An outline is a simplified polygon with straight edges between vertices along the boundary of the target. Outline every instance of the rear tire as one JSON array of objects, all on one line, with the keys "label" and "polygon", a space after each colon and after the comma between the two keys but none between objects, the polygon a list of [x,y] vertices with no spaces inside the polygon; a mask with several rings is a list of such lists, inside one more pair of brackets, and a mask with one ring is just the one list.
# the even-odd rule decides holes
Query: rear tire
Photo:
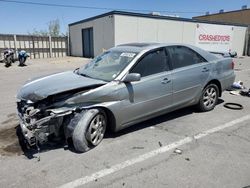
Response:
[{"label": "rear tire", "polygon": [[107,120],[106,115],[104,111],[100,109],[89,109],[91,110],[83,111],[84,112],[78,114],[72,119],[70,123],[74,123],[76,124],[75,129],[74,129],[72,138],[74,147],[77,152],[85,152],[98,145],[103,139],[106,130]]},{"label": "rear tire", "polygon": [[198,104],[198,107],[200,111],[204,112],[208,111],[213,110],[216,105],[218,101],[219,93],[219,89],[217,85],[215,84],[208,84],[203,90],[201,97]]}]

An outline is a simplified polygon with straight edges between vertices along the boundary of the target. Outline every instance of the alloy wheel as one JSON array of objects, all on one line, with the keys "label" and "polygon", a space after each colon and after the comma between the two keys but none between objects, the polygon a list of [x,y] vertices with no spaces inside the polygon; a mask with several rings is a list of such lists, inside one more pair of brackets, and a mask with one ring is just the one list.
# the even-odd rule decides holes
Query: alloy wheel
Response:
[{"label": "alloy wheel", "polygon": [[213,87],[208,87],[205,91],[203,97],[203,103],[206,108],[211,108],[215,105],[217,97],[217,92],[215,88]]},{"label": "alloy wheel", "polygon": [[99,113],[94,117],[90,123],[90,125],[88,131],[88,137],[87,135],[88,140],[92,145],[97,146],[102,140],[103,139],[106,128],[106,117],[102,114]]}]

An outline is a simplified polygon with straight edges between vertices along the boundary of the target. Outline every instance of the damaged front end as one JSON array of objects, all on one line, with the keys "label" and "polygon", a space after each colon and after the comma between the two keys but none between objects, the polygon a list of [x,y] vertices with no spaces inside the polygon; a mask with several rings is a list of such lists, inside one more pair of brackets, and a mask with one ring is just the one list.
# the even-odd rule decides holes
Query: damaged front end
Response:
[{"label": "damaged front end", "polygon": [[[75,72],[69,71],[55,74],[30,81],[21,88],[17,95],[17,108],[21,129],[27,143],[31,146],[45,143],[51,138],[69,138],[72,130],[68,128],[68,124],[75,112],[79,112],[89,105],[89,98],[84,95],[93,96],[90,93],[96,89],[106,84],[107,82],[86,77],[80,75]],[[79,97],[82,99],[78,101],[71,101],[70,99]]]},{"label": "damaged front end", "polygon": [[[62,137],[66,139],[70,137],[72,132],[72,128],[67,126],[73,114],[81,111],[86,108],[89,104],[85,102],[84,104],[81,102],[68,104],[67,101],[68,100],[75,97],[80,96],[102,85],[102,84],[81,88],[79,88],[61,93],[54,94],[41,99],[34,102],[28,99],[24,99],[18,94],[17,101],[17,111],[19,119],[21,129],[25,139],[30,146],[46,143],[50,137],[53,138],[58,138]],[[29,97],[35,99],[40,98],[40,96],[34,93],[31,95],[30,93]]]},{"label": "damaged front end", "polygon": [[70,115],[74,110],[75,109],[71,108],[47,109],[42,105],[37,104],[30,101],[26,101],[22,100],[17,102],[18,117],[19,117],[20,122],[20,126],[22,130],[22,132],[26,140],[30,146],[36,145],[38,143],[42,144],[48,141],[48,136],[53,135],[56,137],[60,136],[62,124],[65,116]]}]

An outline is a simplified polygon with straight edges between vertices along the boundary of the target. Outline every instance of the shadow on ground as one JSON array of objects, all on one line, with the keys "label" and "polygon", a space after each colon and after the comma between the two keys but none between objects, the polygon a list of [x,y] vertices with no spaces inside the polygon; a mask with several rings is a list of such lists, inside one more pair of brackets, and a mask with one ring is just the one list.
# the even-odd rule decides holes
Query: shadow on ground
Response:
[{"label": "shadow on ground", "polygon": [[187,108],[186,108],[179,110],[166,114],[153,118],[149,120],[145,121],[142,122],[127,128],[115,133],[115,132],[108,131],[105,136],[105,138],[113,138],[121,136],[127,134],[150,127],[155,126],[164,122],[166,122],[181,117],[192,114],[192,113],[196,113],[196,109],[193,107],[189,107]]},{"label": "shadow on ground", "polygon": [[[105,138],[113,138],[136,131],[160,124],[164,122],[166,122],[181,117],[192,114],[193,113],[203,113],[199,111],[198,111],[196,107],[194,106],[190,106],[192,107],[188,107],[178,110],[162,115],[143,122],[137,124],[122,130],[116,133],[109,131],[106,133]],[[218,101],[217,105],[219,105],[223,103],[225,101],[221,99],[218,99]]]}]

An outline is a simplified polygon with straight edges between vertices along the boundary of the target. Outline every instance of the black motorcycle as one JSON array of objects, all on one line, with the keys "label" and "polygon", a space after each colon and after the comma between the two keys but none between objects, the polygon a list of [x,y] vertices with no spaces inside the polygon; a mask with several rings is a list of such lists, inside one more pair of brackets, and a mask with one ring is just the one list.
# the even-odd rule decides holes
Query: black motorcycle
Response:
[{"label": "black motorcycle", "polygon": [[13,62],[14,64],[14,50],[12,49],[7,49],[3,51],[4,57],[3,61],[4,61],[6,67],[12,66],[11,65]]}]

